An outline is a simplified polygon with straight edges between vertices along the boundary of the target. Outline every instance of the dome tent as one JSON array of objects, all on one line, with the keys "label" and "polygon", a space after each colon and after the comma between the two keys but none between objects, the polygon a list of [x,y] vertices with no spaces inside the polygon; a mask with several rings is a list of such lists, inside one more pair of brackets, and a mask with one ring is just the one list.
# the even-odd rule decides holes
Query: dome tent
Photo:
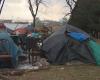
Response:
[{"label": "dome tent", "polygon": [[70,37],[66,35],[65,34],[66,30],[68,32],[78,32],[83,34],[90,38],[89,34],[88,34],[85,32],[81,30],[80,29],[73,26],[66,24],[68,25],[66,25],[61,29],[55,32],[49,37],[43,41],[43,45],[42,50],[45,51],[44,55],[49,59],[47,60],[53,64],[63,64],[70,61],[75,60],[84,61],[82,62],[89,63],[95,63],[95,60],[93,55],[92,54],[91,50],[86,43],[86,41],[81,42],[77,41]]}]

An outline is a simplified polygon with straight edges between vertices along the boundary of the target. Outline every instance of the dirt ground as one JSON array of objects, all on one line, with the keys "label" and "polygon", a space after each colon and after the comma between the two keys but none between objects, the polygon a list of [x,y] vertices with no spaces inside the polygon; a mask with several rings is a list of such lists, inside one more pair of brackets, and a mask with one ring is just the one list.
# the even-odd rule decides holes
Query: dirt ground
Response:
[{"label": "dirt ground", "polygon": [[[83,64],[85,65],[70,65],[56,66],[50,66],[50,68],[45,70],[31,71],[20,71],[22,72],[15,75],[13,75],[13,71],[12,70],[12,75],[10,74],[11,75],[7,74],[9,75],[2,73],[4,74],[0,75],[0,80],[100,80],[100,66],[98,66],[87,64],[89,65]],[[4,72],[7,72],[7,70],[4,70]],[[0,72],[2,71],[3,73],[3,70],[0,70]],[[11,73],[11,70],[10,71]]]},{"label": "dirt ground", "polygon": [[[77,64],[72,65],[67,65],[55,66],[53,65],[48,68],[49,69],[35,71],[31,70],[22,70],[6,69],[0,69],[0,80],[100,80],[100,66],[93,65],[89,64]],[[100,43],[100,40],[97,40],[98,43]]]}]

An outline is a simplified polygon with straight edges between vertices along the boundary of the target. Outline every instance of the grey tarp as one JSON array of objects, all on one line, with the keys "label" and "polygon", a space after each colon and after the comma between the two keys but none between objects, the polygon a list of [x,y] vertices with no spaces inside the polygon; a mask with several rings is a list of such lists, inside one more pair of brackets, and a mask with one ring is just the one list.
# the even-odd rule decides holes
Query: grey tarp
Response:
[{"label": "grey tarp", "polygon": [[86,44],[82,43],[79,45],[70,45],[70,41],[72,40],[71,38],[67,37],[64,35],[65,31],[69,31],[67,32],[72,31],[79,32],[83,33],[89,37],[90,37],[87,33],[75,27],[70,25],[67,25],[65,26],[61,29],[55,32],[49,37],[43,41],[43,45],[42,50],[46,52],[45,54],[48,59],[51,63],[58,64],[64,64],[66,62],[70,61],[74,59],[81,60],[85,62],[95,63],[95,61],[92,55],[90,50]]}]

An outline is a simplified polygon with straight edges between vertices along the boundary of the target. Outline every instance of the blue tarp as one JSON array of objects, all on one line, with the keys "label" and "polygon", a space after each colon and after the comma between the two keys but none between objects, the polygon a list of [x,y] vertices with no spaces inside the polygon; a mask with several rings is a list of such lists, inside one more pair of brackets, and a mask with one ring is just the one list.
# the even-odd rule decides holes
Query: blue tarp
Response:
[{"label": "blue tarp", "polygon": [[3,31],[0,31],[0,39],[3,39],[7,41],[8,42],[3,43],[3,45],[0,45],[0,51],[3,52],[8,51],[12,56],[12,60],[13,64],[16,64],[16,61],[19,55],[20,56],[22,54],[22,50],[18,47],[16,45],[8,33]]},{"label": "blue tarp", "polygon": [[28,37],[38,38],[41,37],[42,34],[38,32],[34,32],[30,34],[29,33]]},{"label": "blue tarp", "polygon": [[88,39],[89,37],[86,35],[82,33],[78,32],[68,32],[67,34],[74,39],[80,41],[81,42]]}]

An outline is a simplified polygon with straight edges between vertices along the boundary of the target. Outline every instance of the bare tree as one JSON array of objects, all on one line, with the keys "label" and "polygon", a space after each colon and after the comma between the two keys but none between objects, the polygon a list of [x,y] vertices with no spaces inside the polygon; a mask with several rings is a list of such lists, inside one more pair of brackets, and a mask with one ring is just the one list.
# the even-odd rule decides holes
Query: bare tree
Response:
[{"label": "bare tree", "polygon": [[78,0],[66,0],[67,6],[70,8],[70,12],[65,15],[66,16],[70,15],[71,14],[74,7],[77,1]]},{"label": "bare tree", "polygon": [[44,3],[43,2],[43,0],[31,0],[33,1],[29,0],[28,0],[29,8],[30,11],[32,15],[33,19],[33,28],[35,28],[36,24],[35,25],[36,19],[36,18],[39,8],[40,4]]}]

